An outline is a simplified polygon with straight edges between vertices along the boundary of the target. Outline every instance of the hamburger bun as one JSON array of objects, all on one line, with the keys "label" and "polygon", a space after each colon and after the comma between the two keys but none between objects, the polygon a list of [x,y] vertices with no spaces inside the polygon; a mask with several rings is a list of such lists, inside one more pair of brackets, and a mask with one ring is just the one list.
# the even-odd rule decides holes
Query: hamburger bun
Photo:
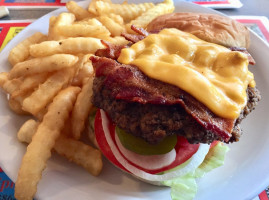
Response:
[{"label": "hamburger bun", "polygon": [[203,40],[221,45],[228,47],[237,47],[248,48],[250,44],[250,40],[249,31],[247,27],[240,23],[234,20],[227,17],[213,14],[197,13],[173,13],[160,16],[156,18],[151,22],[147,25],[147,31],[151,32],[158,31],[164,28],[176,28],[182,31],[188,32],[194,35]]}]

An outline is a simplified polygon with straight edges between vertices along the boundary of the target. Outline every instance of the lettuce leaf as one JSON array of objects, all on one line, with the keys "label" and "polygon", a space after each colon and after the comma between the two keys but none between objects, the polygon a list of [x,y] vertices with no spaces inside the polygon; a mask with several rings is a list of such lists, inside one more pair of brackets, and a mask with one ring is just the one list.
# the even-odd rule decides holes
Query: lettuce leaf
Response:
[{"label": "lettuce leaf", "polygon": [[181,177],[175,178],[171,180],[163,181],[162,183],[167,186],[170,186],[171,188],[171,192],[170,192],[172,200],[190,200],[194,198],[197,192],[197,184],[195,179],[194,172],[190,173],[189,173]]},{"label": "lettuce leaf", "polygon": [[197,192],[197,187],[196,178],[199,178],[204,176],[205,174],[213,169],[223,165],[224,163],[225,156],[229,148],[221,143],[220,141],[219,143],[210,149],[209,152],[205,158],[204,162],[193,172],[187,174],[181,177],[175,178],[171,180],[161,182],[163,183],[161,184],[171,187],[171,196],[172,200],[190,200],[194,198]]},{"label": "lettuce leaf", "polygon": [[196,170],[194,176],[195,174],[195,178],[199,178],[203,177],[206,173],[214,169],[223,165],[226,153],[229,151],[229,147],[225,146],[223,143],[219,142],[217,145],[210,149],[203,162]]}]

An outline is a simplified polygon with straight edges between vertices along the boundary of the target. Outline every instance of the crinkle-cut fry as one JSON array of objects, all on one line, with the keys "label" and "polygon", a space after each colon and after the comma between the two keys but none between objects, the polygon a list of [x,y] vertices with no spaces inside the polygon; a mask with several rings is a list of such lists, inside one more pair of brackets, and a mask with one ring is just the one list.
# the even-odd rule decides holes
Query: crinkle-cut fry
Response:
[{"label": "crinkle-cut fry", "polygon": [[174,11],[174,5],[172,0],[164,0],[164,2],[160,3],[153,7],[149,9],[138,17],[130,22],[126,25],[127,32],[132,33],[134,32],[131,29],[131,25],[134,25],[138,27],[146,28],[147,25],[155,18],[159,16],[164,14],[171,13]]},{"label": "crinkle-cut fry", "polygon": [[22,160],[21,166],[19,171],[17,180],[15,186],[15,199],[33,199],[37,189],[37,185],[42,175],[42,171],[45,169],[47,161],[51,156],[51,151],[55,144],[55,142],[59,136],[62,129],[63,129],[64,123],[73,107],[75,101],[78,93],[80,92],[80,88],[76,87],[68,87],[60,92],[54,99],[50,106],[49,105],[48,111],[40,125],[39,125],[31,143],[28,145],[27,150]]},{"label": "crinkle-cut fry", "polygon": [[70,12],[74,14],[76,18],[76,20],[81,20],[85,18],[91,17],[95,17],[95,15],[94,15],[87,10],[78,5],[75,1],[70,1],[66,3],[66,7],[68,10]]},{"label": "crinkle-cut fry", "polygon": [[22,106],[23,110],[33,114],[34,116],[48,104],[57,94],[61,89],[67,86],[72,75],[71,69],[65,69],[56,72],[53,74],[42,84],[28,97],[23,101]]},{"label": "crinkle-cut fry", "polygon": [[67,136],[68,137],[72,137],[72,131],[71,133],[72,128],[71,119],[71,113],[65,123],[64,127],[61,133],[63,135]]},{"label": "crinkle-cut fry", "polygon": [[8,102],[9,106],[10,109],[17,114],[22,115],[29,115],[29,113],[23,110],[22,109],[21,103],[17,100],[14,98],[9,98]]},{"label": "crinkle-cut fry", "polygon": [[48,40],[57,40],[66,38],[66,37],[60,34],[59,29],[62,27],[60,26],[71,25],[75,20],[75,15],[71,13],[61,13],[59,16],[55,17],[51,17],[50,20],[49,32],[48,36]]},{"label": "crinkle-cut fry", "polygon": [[75,15],[71,13],[62,13],[58,16],[57,17],[55,23],[56,28],[57,28],[61,26],[68,25],[72,24],[75,20]]},{"label": "crinkle-cut fry", "polygon": [[113,37],[107,37],[102,39],[116,45],[126,45],[130,42],[123,37],[121,36],[117,36]]},{"label": "crinkle-cut fry", "polygon": [[113,13],[109,13],[106,15],[116,22],[121,25],[124,25],[124,21],[121,15],[118,15]]},{"label": "crinkle-cut fry", "polygon": [[85,79],[94,75],[94,71],[91,61],[87,61],[89,62],[84,63],[81,69],[80,68],[77,74],[73,79],[71,85],[78,86],[82,86]]},{"label": "crinkle-cut fry", "polygon": [[93,93],[92,89],[93,83],[93,77],[91,77],[87,79],[87,80],[84,84],[81,91],[78,96],[72,112],[71,122],[72,124],[72,134],[73,138],[78,139],[76,140],[80,139],[81,134],[85,127],[85,122],[87,118],[89,113],[92,106],[91,101],[92,93]]},{"label": "crinkle-cut fry", "polygon": [[97,1],[101,1],[109,3],[112,3],[111,0],[92,0],[89,5],[88,7],[88,11],[93,14],[96,15],[98,15],[96,8],[96,3]]},{"label": "crinkle-cut fry", "polygon": [[11,94],[15,91],[19,89],[20,85],[23,83],[21,79],[17,78],[17,79],[8,80],[4,83],[3,87],[2,87],[5,92],[9,94]]},{"label": "crinkle-cut fry", "polygon": [[3,86],[8,80],[8,72],[1,72],[0,75],[0,87],[3,88]]},{"label": "crinkle-cut fry", "polygon": [[124,26],[119,24],[109,17],[107,16],[101,16],[97,18],[101,21],[101,22],[110,32],[112,36],[119,36],[124,32],[126,32]]},{"label": "crinkle-cut fry", "polygon": [[49,18],[49,22],[48,35],[48,40],[53,40],[55,39],[56,41],[55,37],[56,32],[55,34],[55,28],[54,28],[56,20],[57,20],[57,17],[56,16],[52,16]]},{"label": "crinkle-cut fry", "polygon": [[78,21],[76,21],[72,24],[82,24],[89,25],[98,26],[102,26],[102,23],[98,20],[95,18],[85,18],[85,19]]},{"label": "crinkle-cut fry", "polygon": [[25,121],[24,123],[19,130],[17,134],[17,137],[20,142],[24,142],[29,143],[32,141],[32,138],[36,131],[38,127],[39,123],[36,121],[32,119]]},{"label": "crinkle-cut fry", "polygon": [[103,166],[102,159],[102,155],[100,151],[92,147],[81,142],[67,137],[63,135],[61,135],[56,142],[54,148],[57,153],[67,158],[68,160],[73,162],[81,166],[87,170],[90,173],[95,176],[99,175],[101,171]]},{"label": "crinkle-cut fry", "polygon": [[[102,169],[103,164],[102,161],[102,156],[100,151],[94,148],[79,141],[77,141],[62,134],[61,134],[56,141],[54,146],[54,150],[59,154],[67,158],[68,160],[73,162],[81,166],[87,170],[90,173],[95,176],[99,175]],[[32,119],[25,122],[20,129],[17,135],[19,141],[27,143],[30,143],[36,131],[39,124],[39,123]]]},{"label": "crinkle-cut fry", "polygon": [[59,32],[62,35],[68,37],[93,37],[100,38],[111,35],[110,34],[110,33],[105,26],[99,26],[84,24],[74,24],[70,25],[64,25],[60,27]]},{"label": "crinkle-cut fry", "polygon": [[69,54],[78,54],[80,53],[85,54],[90,53],[94,53],[99,49],[105,48],[100,39],[89,37],[77,37],[75,38],[70,38],[58,41],[46,41],[39,44],[33,45],[30,48],[30,52],[31,56],[36,57],[40,57],[47,56],[55,54],[62,54],[60,53]]},{"label": "crinkle-cut fry", "polygon": [[88,78],[94,75],[94,71],[90,57],[94,54],[87,54],[80,58],[80,59],[76,66],[77,70],[77,71],[72,81],[71,85],[78,86],[82,86],[83,84],[83,80],[86,78]]},{"label": "crinkle-cut fry", "polygon": [[97,1],[95,4],[97,12],[100,15],[105,15],[111,13],[121,15],[125,22],[129,22],[129,21],[134,19],[141,15],[141,14],[154,7],[154,5],[153,3],[149,3],[131,4],[112,4],[105,2],[101,1]]},{"label": "crinkle-cut fry", "polygon": [[47,79],[49,75],[48,73],[39,73],[41,74],[36,74],[25,77],[25,78],[19,86],[19,88],[12,93],[11,96],[14,97],[21,95],[26,92],[30,90],[34,91],[33,90]]},{"label": "crinkle-cut fry", "polygon": [[29,115],[29,112],[24,111],[22,108],[22,103],[27,97],[31,95],[32,91],[28,91],[18,96],[14,97],[11,94],[10,96],[8,100],[9,100],[9,106],[11,110],[20,115]]},{"label": "crinkle-cut fry", "polygon": [[24,76],[27,76],[40,73],[57,71],[58,70],[65,68],[72,67],[78,61],[78,57],[73,55],[65,54],[54,54],[56,55],[46,56],[48,57],[35,58],[16,64],[9,73],[9,79],[12,79]]},{"label": "crinkle-cut fry", "polygon": [[51,102],[50,102],[44,107],[46,108],[41,109],[41,110],[33,116],[37,119],[39,119],[37,120],[41,122],[43,119],[48,110],[48,106],[49,106]]},{"label": "crinkle-cut fry", "polygon": [[48,40],[56,40],[65,39],[66,37],[59,35],[55,27],[55,23],[57,19],[57,17],[55,16],[51,16],[49,20],[49,24],[48,35]]},{"label": "crinkle-cut fry", "polygon": [[18,63],[26,60],[29,56],[29,49],[30,45],[38,43],[47,39],[47,36],[39,32],[36,32],[36,33],[24,40],[15,46],[10,52],[8,58],[9,63],[13,66]]}]

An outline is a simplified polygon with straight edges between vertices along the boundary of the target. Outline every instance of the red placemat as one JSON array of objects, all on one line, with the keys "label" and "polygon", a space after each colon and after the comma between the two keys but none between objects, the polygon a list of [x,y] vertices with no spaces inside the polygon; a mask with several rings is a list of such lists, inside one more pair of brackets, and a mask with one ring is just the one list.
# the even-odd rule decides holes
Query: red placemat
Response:
[{"label": "red placemat", "polygon": [[5,6],[9,8],[17,8],[19,9],[23,7],[33,8],[48,7],[60,7],[65,5],[65,3],[62,3],[61,0],[0,0],[0,6]]},{"label": "red placemat", "polygon": [[239,1],[241,0],[184,0],[186,1],[195,3],[203,6],[212,8],[217,9],[222,9],[235,8],[239,8],[243,6],[243,4]]}]

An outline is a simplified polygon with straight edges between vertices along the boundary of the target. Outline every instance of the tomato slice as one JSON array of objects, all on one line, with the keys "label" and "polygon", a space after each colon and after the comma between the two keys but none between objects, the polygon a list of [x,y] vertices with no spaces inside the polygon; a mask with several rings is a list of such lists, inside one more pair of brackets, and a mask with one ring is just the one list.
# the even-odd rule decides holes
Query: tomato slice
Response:
[{"label": "tomato slice", "polygon": [[[183,137],[182,136],[178,136],[178,140],[176,145],[175,147],[176,153],[176,157],[174,161],[169,165],[165,167],[159,169],[151,170],[145,169],[131,162],[123,155],[119,149],[118,147],[118,149],[122,156],[130,163],[139,169],[151,174],[157,174],[159,173],[176,167],[188,160],[188,159],[192,157],[192,155],[196,153],[199,147],[199,144],[191,144]],[[115,165],[124,170],[128,172],[118,161],[114,155],[112,151],[107,142],[107,140],[105,136],[103,128],[101,114],[99,109],[96,114],[95,123],[95,129],[96,139],[101,151],[107,159]],[[115,137],[115,126],[110,120],[108,126],[108,128],[110,132],[111,138],[112,138],[114,143],[116,144]]]},{"label": "tomato slice", "polygon": [[118,161],[111,150],[111,149],[108,144],[104,132],[102,125],[102,120],[100,110],[99,108],[96,113],[94,125],[94,129],[96,137],[96,140],[98,144],[100,149],[105,157],[111,162],[118,167],[123,170],[129,172],[129,171],[122,166]]}]

